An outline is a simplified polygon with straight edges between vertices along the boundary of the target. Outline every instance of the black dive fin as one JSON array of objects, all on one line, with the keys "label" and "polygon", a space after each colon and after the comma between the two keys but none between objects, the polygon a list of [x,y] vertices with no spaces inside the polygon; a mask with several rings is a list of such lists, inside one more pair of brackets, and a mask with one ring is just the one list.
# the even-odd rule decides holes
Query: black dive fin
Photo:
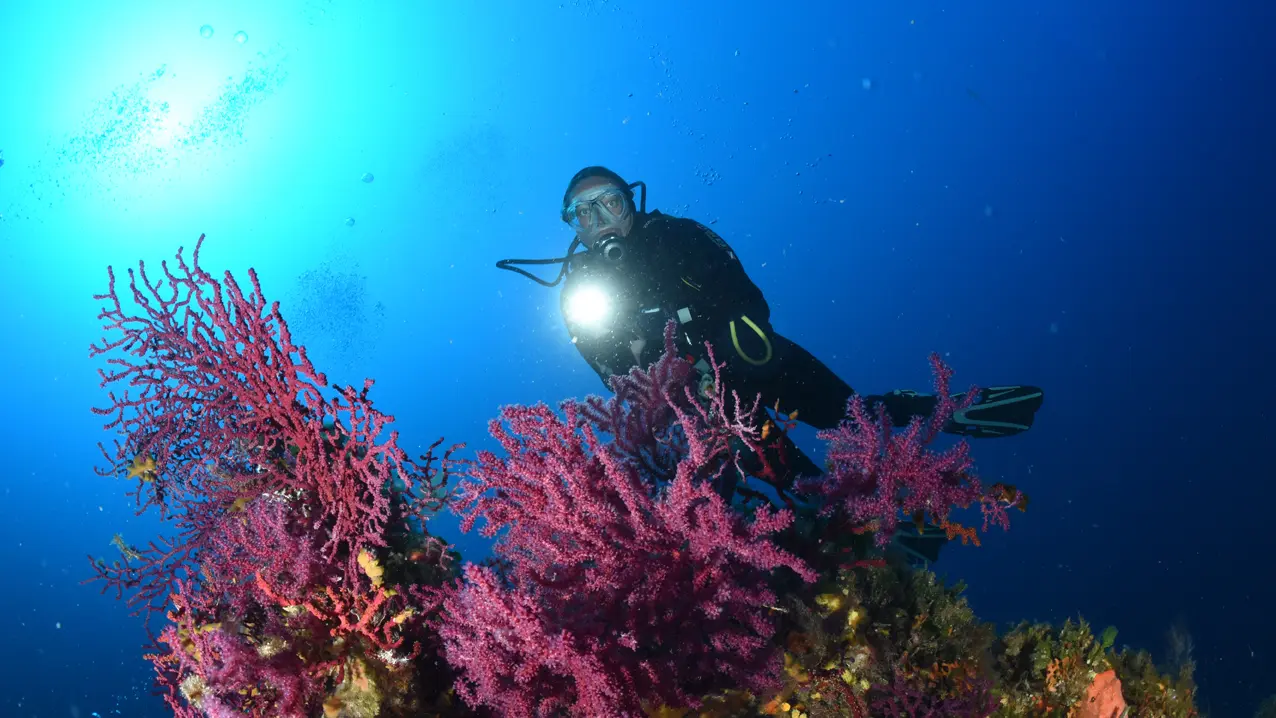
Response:
[{"label": "black dive fin", "polygon": [[1043,392],[1039,387],[1025,385],[1021,386],[1000,386],[981,389],[977,402],[964,410],[957,412],[944,428],[945,433],[957,434],[974,438],[990,438],[1017,434],[1027,430],[1032,426],[1036,412],[1043,404]]},{"label": "black dive fin", "polygon": [[923,566],[938,561],[940,551],[949,540],[945,531],[937,526],[927,524],[919,529],[914,523],[900,523],[894,537],[895,544],[906,556],[911,566]]}]

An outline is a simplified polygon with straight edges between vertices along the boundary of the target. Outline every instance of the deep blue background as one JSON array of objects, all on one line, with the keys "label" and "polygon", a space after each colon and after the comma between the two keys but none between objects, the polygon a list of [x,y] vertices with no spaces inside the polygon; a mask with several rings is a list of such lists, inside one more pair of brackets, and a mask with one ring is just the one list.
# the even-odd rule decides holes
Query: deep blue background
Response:
[{"label": "deep blue background", "polygon": [[[957,384],[1027,382],[1046,387],[1048,401],[1031,433],[974,446],[984,478],[1016,483],[1032,495],[1031,510],[981,547],[949,550],[939,568],[968,581],[975,610],[995,622],[1083,616],[1120,627],[1119,641],[1163,653],[1166,628],[1181,619],[1194,635],[1203,702],[1214,716],[1248,716],[1276,687],[1276,592],[1269,574],[1276,486],[1271,447],[1276,182],[1270,8],[1160,2],[926,3],[585,2],[363,3],[347,0],[170,3],[9,0],[0,4],[0,369],[6,379],[3,476],[0,713],[16,716],[161,715],[138,652],[145,634],[122,606],[79,584],[116,531],[138,543],[158,529],[151,517],[133,518],[122,482],[93,475],[101,424],[87,409],[104,402],[86,346],[99,336],[91,294],[105,289],[105,266],[161,261],[206,231],[205,265],[215,270],[255,267],[321,368],[343,383],[375,376],[380,405],[396,415],[409,449],[439,437],[486,446],[485,423],[503,403],[559,400],[600,390],[560,327],[556,293],[491,267],[502,256],[559,256],[570,238],[556,213],[565,181],[579,167],[600,162],[650,186],[650,206],[716,224],[771,302],[774,322],[865,392],[928,386],[927,352],[939,350],[957,370]],[[471,556],[484,549],[467,536],[458,543]],[[456,539],[454,520],[435,529]]]}]

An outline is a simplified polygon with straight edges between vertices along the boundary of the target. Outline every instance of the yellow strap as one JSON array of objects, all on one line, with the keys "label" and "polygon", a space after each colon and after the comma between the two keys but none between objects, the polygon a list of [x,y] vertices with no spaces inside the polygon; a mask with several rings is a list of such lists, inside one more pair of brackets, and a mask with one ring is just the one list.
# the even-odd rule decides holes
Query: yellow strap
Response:
[{"label": "yellow strap", "polygon": [[740,319],[759,337],[765,346],[765,356],[761,359],[755,359],[745,354],[739,342],[735,320],[729,322],[730,333],[733,347],[739,356],[748,363],[755,366],[765,365],[771,360],[773,353],[771,343],[763,330],[746,315],[742,315]]}]

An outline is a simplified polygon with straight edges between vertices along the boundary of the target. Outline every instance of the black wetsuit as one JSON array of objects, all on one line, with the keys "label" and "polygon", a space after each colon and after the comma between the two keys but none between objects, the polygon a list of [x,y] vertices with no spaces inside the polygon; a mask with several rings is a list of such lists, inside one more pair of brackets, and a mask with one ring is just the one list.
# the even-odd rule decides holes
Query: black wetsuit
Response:
[{"label": "black wetsuit", "polygon": [[[777,406],[786,415],[796,411],[796,419],[818,429],[834,428],[844,417],[853,389],[806,349],[772,330],[767,302],[727,243],[701,223],[655,212],[637,214],[630,236],[621,240],[619,258],[595,251],[573,255],[561,297],[562,311],[576,347],[610,390],[609,377],[656,362],[663,350],[663,331],[669,319],[677,319],[678,351],[705,360],[704,341],[712,343],[717,362],[724,363],[723,382],[747,401],[760,394],[764,407]],[[1044,396],[1038,386],[996,386],[983,391],[972,406],[954,415],[944,431],[974,437],[1009,436],[1029,428]],[[936,396],[909,391],[896,391],[881,395],[865,395],[869,407],[883,404],[894,426],[904,426],[915,416],[928,416],[936,405]],[[573,325],[569,308],[575,294],[592,283],[612,301],[612,314],[603,328]],[[789,474],[780,481],[785,484],[796,475],[815,475],[821,470],[783,435],[781,449]]]},{"label": "black wetsuit", "polygon": [[[607,386],[610,377],[656,361],[663,350],[663,329],[670,318],[678,319],[678,349],[697,358],[705,358],[704,341],[712,343],[717,361],[726,363],[723,380],[727,388],[749,401],[760,393],[764,407],[779,405],[784,414],[797,411],[797,420],[821,429],[834,428],[843,417],[853,389],[808,351],[772,330],[767,302],[729,246],[717,234],[698,222],[654,212],[637,215],[632,232],[623,241],[623,255],[619,262],[606,261],[598,252],[578,255],[573,261],[562,292],[563,312],[576,347]],[[573,326],[568,308],[573,293],[594,282],[612,300],[616,316],[602,332],[586,326]],[[790,468],[801,474],[817,473],[820,469],[794,450],[796,464]]]}]

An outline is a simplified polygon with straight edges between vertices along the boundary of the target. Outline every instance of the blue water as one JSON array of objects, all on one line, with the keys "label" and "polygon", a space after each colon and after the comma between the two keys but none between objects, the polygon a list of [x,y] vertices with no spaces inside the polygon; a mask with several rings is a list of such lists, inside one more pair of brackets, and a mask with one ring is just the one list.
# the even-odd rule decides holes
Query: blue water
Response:
[{"label": "blue water", "polygon": [[[116,532],[139,543],[159,530],[153,516],[135,517],[123,481],[95,476],[102,422],[88,408],[106,403],[86,347],[100,336],[92,294],[106,290],[106,265],[156,264],[207,232],[203,265],[240,274],[253,266],[318,365],[343,384],[374,376],[379,405],[396,416],[405,447],[422,449],[439,436],[482,448],[497,406],[597,393],[602,385],[567,340],[553,291],[492,267],[500,257],[560,256],[571,236],[556,213],[568,177],[597,162],[649,185],[649,206],[709,223],[730,242],[771,304],[774,324],[864,392],[928,387],[927,352],[938,350],[957,371],[957,383],[1034,383],[1048,392],[1036,426],[1026,435],[974,445],[984,479],[1017,484],[1032,496],[1030,510],[980,548],[950,547],[938,569],[969,582],[972,605],[987,620],[1086,618],[1163,657],[1168,628],[1182,623],[1193,636],[1203,704],[1213,716],[1248,716],[1276,687],[1276,585],[1270,577],[1276,472],[1272,461],[1276,156],[1268,38],[1276,10],[1153,2],[810,3],[704,2],[357,2],[350,0],[184,3],[7,0],[0,4],[0,370],[5,379],[0,684],[2,716],[163,716],[139,652],[146,633],[121,604],[80,583]],[[445,517],[434,528],[474,558],[487,549]]]}]

